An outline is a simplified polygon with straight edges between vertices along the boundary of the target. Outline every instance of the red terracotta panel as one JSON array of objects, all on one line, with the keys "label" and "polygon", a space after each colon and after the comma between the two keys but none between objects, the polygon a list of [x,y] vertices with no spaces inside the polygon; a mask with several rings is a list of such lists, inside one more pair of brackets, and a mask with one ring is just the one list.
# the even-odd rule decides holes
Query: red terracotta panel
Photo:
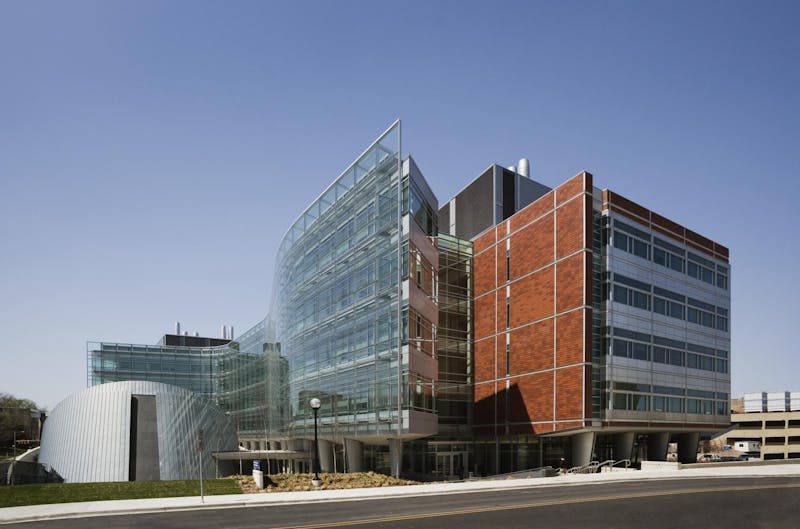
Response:
[{"label": "red terracotta panel", "polygon": [[556,257],[559,258],[572,253],[584,247],[584,242],[586,237],[585,230],[586,225],[584,217],[585,209],[585,196],[581,196],[563,204],[556,211]]},{"label": "red terracotta panel", "polygon": [[496,288],[494,268],[495,263],[494,256],[494,249],[492,248],[474,257],[474,267],[473,276],[474,294],[476,297]]},{"label": "red terracotta panel", "polygon": [[486,295],[475,299],[475,322],[474,339],[478,340],[495,333],[496,326],[495,319],[495,296],[493,292]]},{"label": "red terracotta panel", "polygon": [[584,371],[583,366],[574,366],[572,367],[558,369],[556,372],[556,419],[560,420],[575,419],[582,419],[583,411],[583,405]]},{"label": "red terracotta panel", "polygon": [[474,254],[477,254],[495,243],[495,229],[491,229],[478,236],[473,240],[473,250]]},{"label": "red terracotta panel", "polygon": [[608,195],[610,203],[619,207],[634,215],[644,219],[646,226],[650,219],[650,211],[638,204],[614,192],[609,190]]},{"label": "red terracotta panel", "polygon": [[552,315],[554,308],[554,289],[553,266],[549,266],[541,270],[514,282],[511,287],[511,322],[514,327]]},{"label": "red terracotta panel", "polygon": [[495,337],[474,342],[474,355],[475,371],[474,376],[476,383],[496,379],[495,366],[495,359],[494,355],[495,349]]},{"label": "red terracotta panel", "polygon": [[542,421],[553,420],[553,372],[543,372],[512,379],[518,389],[523,406],[512,408],[511,417],[513,422],[532,421]]},{"label": "red terracotta panel", "polygon": [[[557,206],[561,204],[587,189],[585,183],[587,173],[581,172],[557,187],[556,188],[556,200]],[[589,180],[591,183],[591,178]]]},{"label": "red terracotta panel", "polygon": [[556,308],[557,312],[562,312],[586,304],[584,297],[585,293],[584,286],[584,269],[586,261],[586,253],[582,252],[560,261],[556,265],[557,274],[556,293]]},{"label": "red terracotta panel", "polygon": [[517,230],[524,225],[546,213],[554,208],[554,203],[555,191],[550,191],[535,201],[513,215],[509,219],[511,222],[511,228],[512,232]]},{"label": "red terracotta panel", "polygon": [[485,384],[476,384],[474,388],[474,396],[475,402],[473,420],[476,425],[489,425],[495,423],[496,396],[494,390],[494,383],[489,383]]},{"label": "red terracotta panel", "polygon": [[527,372],[551,369],[554,365],[554,319],[547,319],[540,322],[522,327],[512,331],[510,348],[511,354],[511,374],[514,375]]},{"label": "red terracotta panel", "polygon": [[586,323],[586,310],[583,309],[560,315],[556,318],[556,362],[558,366],[561,366],[583,362],[586,357],[585,351],[586,343],[586,336],[584,325]]},{"label": "red terracotta panel", "polygon": [[551,213],[528,225],[511,235],[511,268],[512,280],[554,261],[554,214]]},{"label": "red terracotta panel", "polygon": [[675,222],[656,213],[652,212],[651,215],[651,220],[654,229],[661,228],[666,231],[669,236],[681,238],[684,236],[684,227]]},{"label": "red terracotta panel", "polygon": [[555,423],[555,430],[558,431],[572,429],[576,428],[580,428],[584,426],[584,423],[581,421],[571,421],[569,422],[563,422]]}]

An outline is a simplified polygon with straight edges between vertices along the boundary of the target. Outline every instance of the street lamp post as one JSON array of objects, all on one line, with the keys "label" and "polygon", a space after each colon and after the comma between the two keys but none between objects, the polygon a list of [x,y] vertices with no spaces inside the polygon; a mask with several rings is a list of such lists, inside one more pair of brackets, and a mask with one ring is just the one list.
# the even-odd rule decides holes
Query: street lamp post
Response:
[{"label": "street lamp post", "polygon": [[25,431],[16,431],[16,429],[13,433],[13,458],[16,458],[16,451],[17,433],[20,433],[25,434]]},{"label": "street lamp post", "polygon": [[310,401],[310,405],[314,413],[314,449],[313,470],[314,474],[312,480],[312,486],[320,486],[322,482],[319,476],[319,460],[318,437],[318,430],[317,426],[318,418],[318,410],[321,405],[321,401],[317,398],[312,398]]}]

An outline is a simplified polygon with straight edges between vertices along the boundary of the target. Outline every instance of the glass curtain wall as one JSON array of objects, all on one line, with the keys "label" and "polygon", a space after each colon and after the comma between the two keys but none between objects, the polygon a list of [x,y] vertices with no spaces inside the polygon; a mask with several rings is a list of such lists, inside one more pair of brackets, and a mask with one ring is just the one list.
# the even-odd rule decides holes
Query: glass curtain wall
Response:
[{"label": "glass curtain wall", "polygon": [[398,363],[402,306],[400,287],[400,250],[403,245],[400,221],[400,123],[396,123],[375,142],[306,209],[285,235],[279,250],[274,288],[273,314],[278,314],[277,327],[282,353],[288,361],[288,382],[284,389],[289,401],[287,434],[293,438],[313,435],[312,413],[307,401],[314,397],[321,399],[320,418],[321,435],[337,437],[346,436],[391,435],[397,428],[400,390],[398,386],[402,369]]},{"label": "glass curtain wall", "polygon": [[286,428],[288,403],[284,391],[288,374],[288,362],[281,356],[280,345],[274,339],[274,333],[268,332],[267,322],[263,320],[247,331],[236,341],[217,347],[191,347],[89,342],[87,348],[88,385],[93,386],[110,382],[129,381],[152,381],[178,386],[208,397],[226,412],[236,427],[240,437],[274,438]]},{"label": "glass curtain wall", "polygon": [[470,436],[471,432],[471,421],[473,397],[472,384],[472,295],[473,246],[472,242],[441,234],[436,239],[439,255],[439,275],[438,288],[439,324],[436,345],[439,375],[437,397],[437,405],[440,437]]}]

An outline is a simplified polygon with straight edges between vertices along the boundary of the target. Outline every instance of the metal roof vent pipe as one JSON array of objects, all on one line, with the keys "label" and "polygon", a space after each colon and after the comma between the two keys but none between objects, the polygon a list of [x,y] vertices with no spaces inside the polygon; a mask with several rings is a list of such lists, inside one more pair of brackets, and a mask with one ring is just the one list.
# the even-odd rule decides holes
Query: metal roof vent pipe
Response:
[{"label": "metal roof vent pipe", "polygon": [[530,164],[528,158],[521,158],[518,163],[518,174],[519,174],[525,177],[530,178]]},{"label": "metal roof vent pipe", "polygon": [[180,322],[178,322],[176,321],[174,325],[174,331],[175,335],[180,335],[181,333],[181,329]]},{"label": "metal roof vent pipe", "polygon": [[234,328],[232,324],[229,328],[229,334],[228,338],[231,340],[235,339],[234,338]]}]

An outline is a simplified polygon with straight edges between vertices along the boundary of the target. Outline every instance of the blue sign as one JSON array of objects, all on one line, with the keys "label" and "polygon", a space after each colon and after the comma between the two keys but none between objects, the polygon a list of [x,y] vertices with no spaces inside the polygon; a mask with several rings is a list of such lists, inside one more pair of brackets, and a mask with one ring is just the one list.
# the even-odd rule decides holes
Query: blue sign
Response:
[{"label": "blue sign", "polygon": [[253,460],[253,470],[261,470],[261,460]]}]

